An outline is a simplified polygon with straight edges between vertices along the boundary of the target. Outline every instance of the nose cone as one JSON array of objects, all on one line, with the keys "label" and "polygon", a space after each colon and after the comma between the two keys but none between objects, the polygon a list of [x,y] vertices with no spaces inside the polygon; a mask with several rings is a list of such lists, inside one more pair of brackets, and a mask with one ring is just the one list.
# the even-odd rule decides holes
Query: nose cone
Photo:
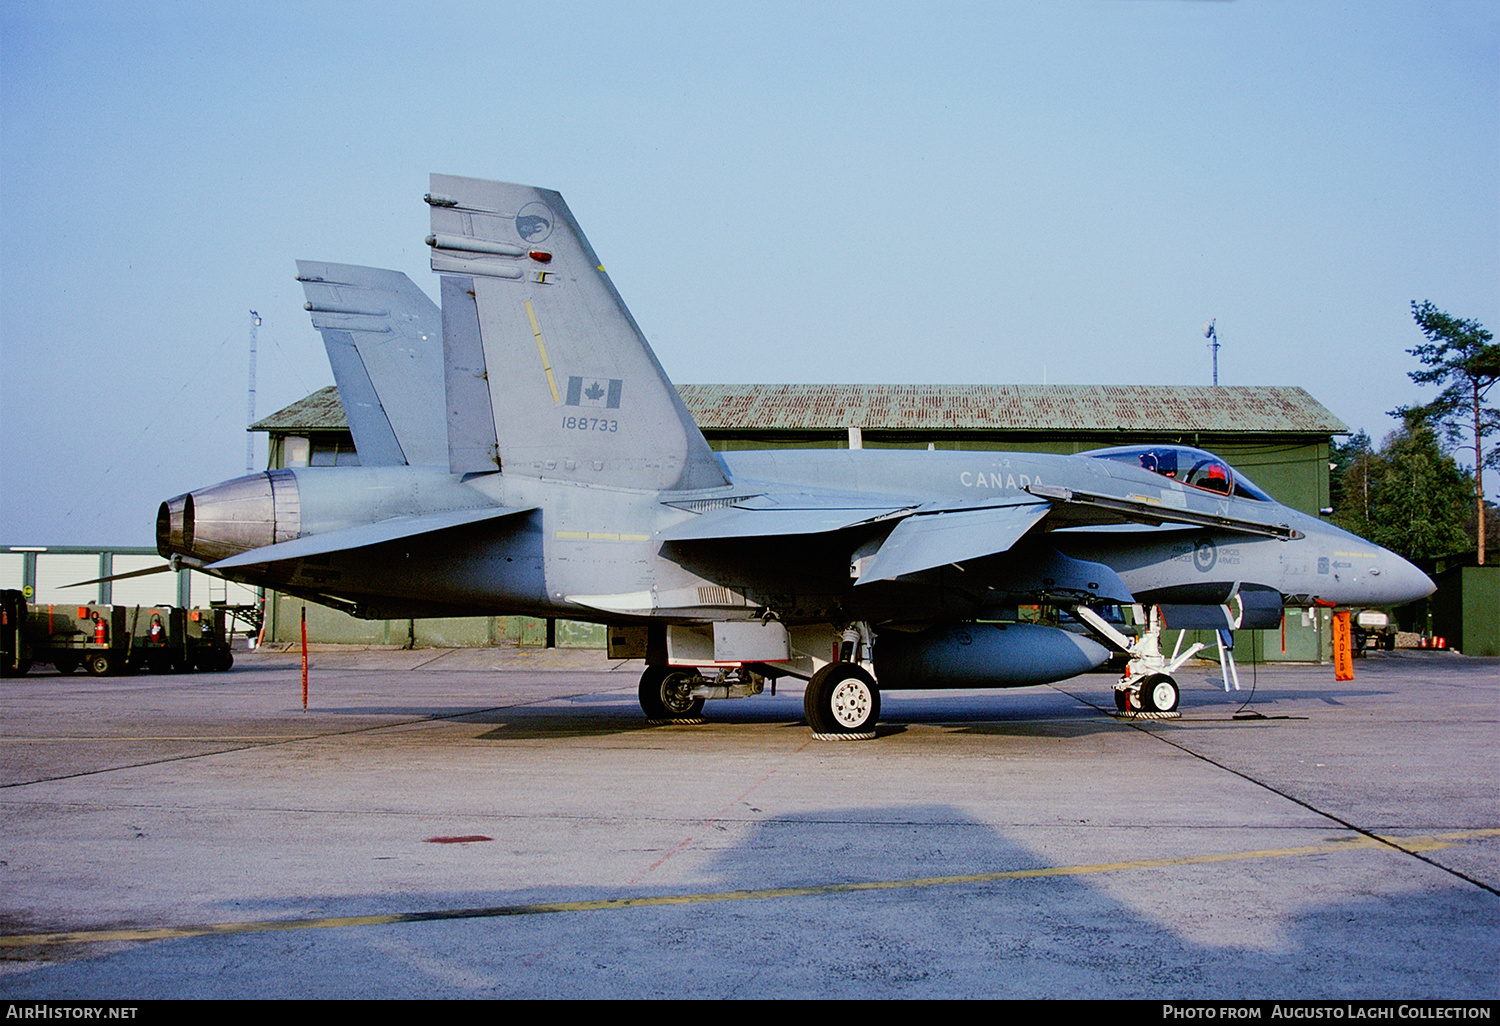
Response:
[{"label": "nose cone", "polygon": [[1400,605],[1421,600],[1431,595],[1436,589],[1435,583],[1424,573],[1408,561],[1387,550],[1381,549],[1381,557],[1378,562],[1378,573],[1374,578],[1374,583],[1383,596],[1379,602],[1371,604],[1386,605]]}]

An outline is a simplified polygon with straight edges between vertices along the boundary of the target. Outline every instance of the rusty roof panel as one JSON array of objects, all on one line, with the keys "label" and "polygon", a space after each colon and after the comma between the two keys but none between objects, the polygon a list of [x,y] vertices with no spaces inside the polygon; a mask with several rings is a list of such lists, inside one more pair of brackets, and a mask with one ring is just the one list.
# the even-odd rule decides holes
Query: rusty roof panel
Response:
[{"label": "rusty roof panel", "polygon": [[1187,431],[1336,434],[1349,429],[1301,387],[1278,386],[1011,385],[787,385],[765,384],[717,385],[688,384],[678,388],[700,428],[713,430],[837,430],[857,427],[866,430],[1124,431],[1146,433],[1176,433]]},{"label": "rusty roof panel", "polygon": [[[1349,428],[1299,386],[1005,385],[899,385],[685,384],[678,389],[699,427],[709,430],[787,431],[844,429],[926,431],[1118,431],[1161,435],[1194,432],[1345,434]],[[336,388],[330,385],[257,422],[252,429],[278,432],[348,430]]]},{"label": "rusty roof panel", "polygon": [[327,386],[256,422],[250,429],[275,432],[348,430],[347,421],[336,386]]}]

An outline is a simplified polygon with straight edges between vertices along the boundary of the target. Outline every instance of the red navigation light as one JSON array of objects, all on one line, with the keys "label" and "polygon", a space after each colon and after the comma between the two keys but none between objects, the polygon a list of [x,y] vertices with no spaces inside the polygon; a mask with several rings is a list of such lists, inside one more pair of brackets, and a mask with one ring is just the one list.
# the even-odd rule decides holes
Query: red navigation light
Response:
[{"label": "red navigation light", "polygon": [[530,250],[529,255],[532,259],[542,263],[548,263],[553,258],[550,252],[538,250]]}]

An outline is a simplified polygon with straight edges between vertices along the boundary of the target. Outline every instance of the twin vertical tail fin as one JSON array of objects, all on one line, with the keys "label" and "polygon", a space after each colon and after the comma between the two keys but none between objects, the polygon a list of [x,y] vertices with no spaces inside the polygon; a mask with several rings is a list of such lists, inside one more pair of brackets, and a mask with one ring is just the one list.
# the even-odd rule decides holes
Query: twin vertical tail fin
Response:
[{"label": "twin vertical tail fin", "polygon": [[430,190],[432,269],[442,275],[442,311],[450,470],[461,474],[503,468],[507,474],[648,490],[688,490],[724,486],[728,479],[558,193],[533,187],[433,174]]},{"label": "twin vertical tail fin", "polygon": [[444,387],[439,308],[405,275],[392,270],[312,261],[297,261],[298,274],[314,324],[323,338],[361,464],[368,466],[442,466],[448,461],[448,442],[442,411]]}]

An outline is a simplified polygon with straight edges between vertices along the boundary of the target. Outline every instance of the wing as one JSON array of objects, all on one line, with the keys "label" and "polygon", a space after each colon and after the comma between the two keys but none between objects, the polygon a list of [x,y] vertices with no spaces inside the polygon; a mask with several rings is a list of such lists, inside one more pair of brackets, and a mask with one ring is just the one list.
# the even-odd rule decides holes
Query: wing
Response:
[{"label": "wing", "polygon": [[[723,501],[732,503],[661,532],[661,540],[689,544],[700,541],[830,534],[857,528],[871,528],[863,544],[851,543],[857,586],[896,579],[950,565],[1011,553],[1015,558],[998,572],[1007,590],[1015,592],[1072,592],[1131,602],[1130,593],[1110,567],[1063,558],[1037,537],[1046,530],[1123,524],[1188,525],[1266,537],[1291,538],[1298,532],[1284,523],[1232,515],[1212,496],[1198,496],[1167,488],[1148,494],[1127,485],[1118,494],[1034,485],[1030,500],[895,505],[884,497],[834,494],[752,496]],[[892,525],[884,536],[867,537],[887,524]]]},{"label": "wing", "polygon": [[448,460],[447,433],[444,415],[444,381],[441,315],[438,308],[404,273],[376,268],[298,260],[298,279],[303,285],[313,323],[322,335],[361,465],[443,466]]}]

